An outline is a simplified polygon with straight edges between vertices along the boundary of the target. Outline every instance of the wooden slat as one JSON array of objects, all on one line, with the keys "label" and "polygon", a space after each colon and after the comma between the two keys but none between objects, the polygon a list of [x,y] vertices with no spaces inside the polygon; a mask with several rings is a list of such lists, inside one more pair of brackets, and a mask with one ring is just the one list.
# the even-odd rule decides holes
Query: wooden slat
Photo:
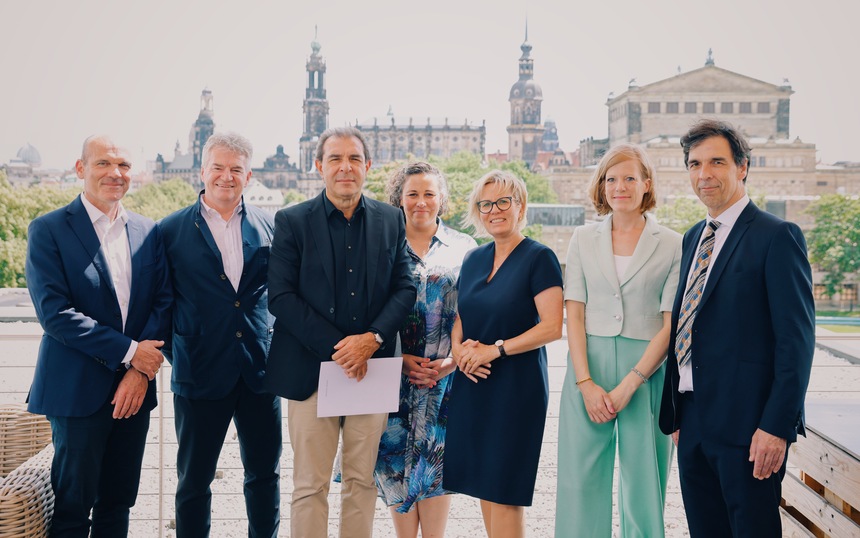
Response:
[{"label": "wooden slat", "polygon": [[856,509],[860,507],[860,462],[813,431],[807,431],[807,438],[798,438],[798,442],[791,444],[790,462],[795,465],[841,499]]},{"label": "wooden slat", "polygon": [[804,516],[809,519],[812,524],[825,532],[829,536],[841,538],[860,538],[860,527],[838,509],[829,503],[791,474],[786,474],[782,484],[783,498],[787,504],[797,510]]},{"label": "wooden slat", "polygon": [[816,538],[815,535],[806,528],[781,507],[780,510],[780,514],[782,522],[783,531],[782,538]]}]

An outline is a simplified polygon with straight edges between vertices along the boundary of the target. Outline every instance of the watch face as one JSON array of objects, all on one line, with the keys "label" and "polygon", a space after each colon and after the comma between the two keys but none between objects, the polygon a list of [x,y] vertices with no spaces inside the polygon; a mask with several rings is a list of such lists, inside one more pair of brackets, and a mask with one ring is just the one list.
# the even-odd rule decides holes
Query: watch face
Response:
[{"label": "watch face", "polygon": [[496,346],[502,346],[504,344],[504,340],[500,340],[502,339],[498,340],[493,344]]}]

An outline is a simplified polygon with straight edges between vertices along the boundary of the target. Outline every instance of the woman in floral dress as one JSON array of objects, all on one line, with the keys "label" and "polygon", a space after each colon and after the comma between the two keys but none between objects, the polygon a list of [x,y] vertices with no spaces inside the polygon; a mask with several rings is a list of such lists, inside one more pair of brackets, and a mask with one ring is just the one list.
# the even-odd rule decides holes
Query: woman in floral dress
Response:
[{"label": "woman in floral dress", "polygon": [[416,303],[399,334],[404,361],[399,410],[389,416],[387,429],[382,436],[375,473],[379,494],[390,508],[398,538],[416,537],[420,526],[423,537],[443,536],[450,506],[449,492],[442,488],[442,462],[447,421],[447,403],[455,364],[451,356],[450,334],[456,318],[457,297],[456,284],[463,258],[477,244],[471,237],[448,228],[438,217],[447,209],[448,190],[445,178],[438,169],[426,163],[418,162],[405,166],[393,175],[387,187],[390,203],[401,208],[405,216],[407,241],[418,293]]}]

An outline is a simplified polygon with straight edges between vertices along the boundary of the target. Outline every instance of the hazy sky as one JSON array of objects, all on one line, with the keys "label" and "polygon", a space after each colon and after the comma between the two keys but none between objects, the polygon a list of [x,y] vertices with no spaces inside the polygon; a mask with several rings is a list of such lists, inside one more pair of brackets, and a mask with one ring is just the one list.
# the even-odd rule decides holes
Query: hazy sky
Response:
[{"label": "hazy sky", "polygon": [[516,79],[526,15],[537,81],[543,88],[543,117],[556,120],[562,149],[575,150],[581,138],[607,136],[606,95],[625,91],[632,77],[642,86],[702,66],[711,47],[717,66],[778,85],[787,77],[792,86],[790,137],[817,144],[821,161],[860,160],[860,30],[860,3],[853,0],[608,1],[526,0],[520,2],[459,0],[346,2],[317,0],[224,2],[171,0],[0,0],[0,92],[0,162],[6,162],[28,141],[40,150],[45,167],[70,167],[79,153],[82,140],[91,133],[107,133],[132,150],[134,169],[141,172],[159,151],[171,159],[177,138],[186,152],[190,127],[197,115],[201,90],[206,87],[213,91],[216,129],[241,131],[255,143],[255,167],[281,143],[295,163],[302,126],[302,101],[306,84],[305,66],[316,24],[327,71],[330,126],[383,117],[391,106],[399,122],[437,120],[487,122],[487,152],[507,151],[508,93]]}]

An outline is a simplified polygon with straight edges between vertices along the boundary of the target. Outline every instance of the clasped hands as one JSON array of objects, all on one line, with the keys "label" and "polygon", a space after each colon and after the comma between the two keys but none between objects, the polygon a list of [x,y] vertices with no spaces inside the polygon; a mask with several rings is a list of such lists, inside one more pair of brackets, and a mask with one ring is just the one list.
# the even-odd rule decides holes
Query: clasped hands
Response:
[{"label": "clasped hands", "polygon": [[486,379],[490,373],[491,362],[499,357],[499,350],[496,346],[484,344],[471,339],[467,339],[458,345],[454,345],[452,350],[454,358],[460,371],[470,380],[477,383],[479,378]]},{"label": "clasped hands", "polygon": [[402,370],[404,375],[408,377],[409,382],[419,388],[433,388],[437,384],[439,380],[451,373],[456,368],[456,364],[453,358],[449,357],[440,358],[433,360],[429,358],[407,354],[403,354],[403,365]]},{"label": "clasped hands", "polygon": [[616,418],[618,413],[626,407],[637,387],[628,385],[625,380],[608,393],[599,385],[592,380],[589,380],[579,386],[589,418],[596,423],[604,423]]},{"label": "clasped hands", "polygon": [[360,334],[354,335],[349,335],[340,340],[334,347],[335,351],[332,355],[332,360],[342,367],[344,371],[349,378],[354,378],[359,382],[366,376],[367,370],[367,362],[374,353],[378,350],[380,346],[371,332],[368,332]]},{"label": "clasped hands", "polygon": [[164,345],[164,341],[146,340],[140,342],[130,362],[131,367],[128,368],[118,386],[111,403],[114,407],[112,415],[114,419],[121,419],[128,418],[136,414],[142,405],[149,385],[149,381],[153,379],[163,363],[164,357],[159,349]]}]

